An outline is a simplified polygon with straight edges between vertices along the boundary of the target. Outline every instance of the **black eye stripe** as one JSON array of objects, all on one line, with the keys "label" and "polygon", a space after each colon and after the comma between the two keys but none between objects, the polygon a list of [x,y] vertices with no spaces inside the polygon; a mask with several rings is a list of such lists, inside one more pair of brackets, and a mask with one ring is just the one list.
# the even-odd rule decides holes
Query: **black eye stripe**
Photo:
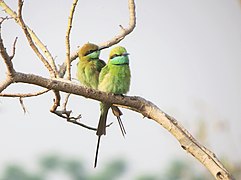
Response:
[{"label": "black eye stripe", "polygon": [[84,56],[86,56],[96,51],[97,50],[90,50],[86,52]]},{"label": "black eye stripe", "polygon": [[115,54],[111,56],[110,59],[112,59],[116,57],[120,56],[122,55]]}]

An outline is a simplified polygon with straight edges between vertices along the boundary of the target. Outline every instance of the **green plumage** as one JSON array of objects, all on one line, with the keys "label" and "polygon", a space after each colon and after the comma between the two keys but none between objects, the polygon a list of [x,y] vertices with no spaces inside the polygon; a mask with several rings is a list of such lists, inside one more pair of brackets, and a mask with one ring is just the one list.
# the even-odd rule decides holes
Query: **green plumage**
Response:
[{"label": "green plumage", "polygon": [[[129,61],[128,54],[125,48],[120,46],[113,48],[110,53],[108,62],[104,68],[103,67],[99,75],[99,82],[98,89],[102,91],[117,94],[125,94],[129,91],[130,83],[130,79],[131,75],[130,74]],[[101,110],[101,112],[98,126],[96,135],[97,134],[99,136],[97,144],[95,163],[95,167],[97,163],[98,152],[100,140],[101,135],[105,135],[106,133],[106,123],[108,111],[111,106],[111,104],[102,103],[100,104]],[[120,126],[122,125],[119,122]]]},{"label": "green plumage", "polygon": [[[94,44],[88,43],[82,47],[78,53],[79,59],[77,66],[77,77],[80,82],[85,86],[90,88],[97,89],[97,88],[102,91],[115,93],[116,94],[124,94],[128,92],[130,83],[130,72],[128,64],[129,64],[129,60],[125,48],[121,47],[117,47],[113,49],[110,53],[108,64],[106,66],[105,62],[99,59],[100,51],[98,46]],[[106,134],[106,121],[109,108],[111,107],[113,113],[117,118],[123,137],[125,133],[126,133],[120,117],[122,114],[118,107],[107,104],[100,103],[100,107],[101,113],[96,135],[97,134],[99,136],[98,140],[97,147],[95,162],[95,167],[97,163],[98,152],[100,139],[101,135]]]},{"label": "green plumage", "polygon": [[84,45],[83,46],[78,53],[79,59],[79,61],[77,65],[77,77],[78,79],[84,86],[89,87],[97,90],[99,78],[99,74],[101,70],[105,65],[105,62],[99,59],[99,56],[100,52],[98,46],[94,44],[88,43]]},{"label": "green plumage", "polygon": [[120,46],[116,46],[118,47],[113,48],[110,53],[108,62],[106,66],[101,70],[99,77],[99,82],[98,89],[105,92],[110,92],[116,94],[125,94],[129,91],[130,83],[130,79],[131,75],[130,74],[129,61],[128,54],[125,48]]},{"label": "green plumage", "polygon": [[100,74],[99,80],[99,84],[98,89],[105,92],[110,92],[116,94],[125,94],[129,91],[130,81],[130,72],[129,65],[127,64],[119,65],[115,65],[108,63],[102,70]]}]

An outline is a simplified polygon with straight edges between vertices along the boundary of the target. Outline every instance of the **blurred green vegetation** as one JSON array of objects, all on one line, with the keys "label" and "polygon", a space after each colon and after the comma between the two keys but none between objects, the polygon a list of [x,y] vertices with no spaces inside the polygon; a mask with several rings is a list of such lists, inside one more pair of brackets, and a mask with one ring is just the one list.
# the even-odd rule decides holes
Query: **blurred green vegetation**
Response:
[{"label": "blurred green vegetation", "polygon": [[[62,156],[54,155],[48,155],[43,157],[36,163],[37,167],[36,171],[32,171],[27,169],[24,165],[18,165],[14,164],[6,166],[0,177],[1,180],[50,180],[54,179],[75,180],[119,180],[123,177],[128,173],[127,162],[122,159],[117,159],[110,162],[102,169],[102,168],[94,173],[87,169],[83,161],[69,158],[63,158]],[[180,159],[172,161],[165,169],[163,169],[159,172],[151,172],[138,175],[131,179],[138,180],[207,180],[212,179],[211,175],[207,171],[201,172],[190,162],[188,162]],[[241,165],[232,166],[226,162],[225,165],[233,174],[237,179],[241,179]]]}]

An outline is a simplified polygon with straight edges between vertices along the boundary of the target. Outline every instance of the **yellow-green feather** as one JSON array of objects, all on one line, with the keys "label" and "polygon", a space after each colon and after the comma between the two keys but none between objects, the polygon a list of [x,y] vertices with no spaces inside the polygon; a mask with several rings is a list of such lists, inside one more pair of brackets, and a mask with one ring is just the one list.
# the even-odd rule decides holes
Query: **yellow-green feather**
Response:
[{"label": "yellow-green feather", "polygon": [[78,54],[79,58],[79,61],[77,65],[77,77],[78,79],[84,86],[92,88],[97,89],[99,80],[99,74],[101,70],[105,65],[105,62],[99,59],[99,53],[95,53],[85,56],[86,52],[87,52],[90,50],[94,50],[98,51],[98,46],[94,44],[88,43],[81,48]]}]

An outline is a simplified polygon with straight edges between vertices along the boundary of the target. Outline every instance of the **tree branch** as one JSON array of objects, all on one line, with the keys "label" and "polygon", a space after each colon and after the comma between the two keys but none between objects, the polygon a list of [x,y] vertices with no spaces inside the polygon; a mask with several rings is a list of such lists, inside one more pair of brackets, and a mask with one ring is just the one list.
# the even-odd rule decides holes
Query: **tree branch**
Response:
[{"label": "tree branch", "polygon": [[78,2],[78,0],[74,0],[71,8],[70,13],[68,20],[68,23],[66,35],[66,59],[67,75],[67,79],[70,80],[71,80],[71,67],[70,52],[70,34],[72,26],[72,22],[75,9],[76,6]]},{"label": "tree branch", "polygon": [[[134,1],[135,0],[128,0],[129,14],[129,25],[127,28],[123,28],[120,24],[121,30],[121,32],[117,35],[108,41],[103,43],[99,44],[100,49],[104,49],[112,46],[118,43],[122,40],[129,34],[134,30],[136,23],[135,3]],[[66,63],[64,63],[59,67],[59,77],[63,77],[66,71]],[[79,49],[78,49],[70,55],[70,60],[71,62],[77,58],[78,57],[78,53]],[[66,62],[66,60],[64,61]]]},{"label": "tree branch", "polygon": [[[57,71],[53,69],[51,65],[49,63],[39,51],[35,44],[34,43],[27,28],[27,27],[24,22],[22,16],[22,14],[23,0],[18,0],[18,18],[20,25],[22,28],[26,36],[30,46],[33,50],[35,53],[43,63],[48,70],[52,78],[53,77],[57,77],[58,75]],[[51,109],[50,110],[51,112],[55,111],[60,104],[60,100],[61,98],[60,93],[57,91],[55,90],[53,91],[55,96],[54,103]]]},{"label": "tree branch", "polygon": [[23,0],[18,0],[18,17],[17,15],[19,22],[19,23],[23,30],[28,41],[30,46],[35,53],[45,66],[48,70],[52,78],[53,77],[57,77],[57,74],[53,69],[48,62],[44,57],[39,51],[32,39],[32,37],[31,37],[26,25],[23,20],[22,15]]},{"label": "tree branch", "polygon": [[[13,63],[11,61],[12,59],[8,54],[5,47],[4,48],[4,44],[3,42],[1,30],[2,26],[2,24],[6,18],[3,18],[0,22],[0,53],[3,59],[5,64],[6,64],[7,70],[7,76],[11,76],[10,77],[14,74],[15,71],[13,67]],[[13,44],[13,49],[15,49],[16,40],[15,40]],[[14,56],[15,52],[15,50],[14,51],[12,56]]]},{"label": "tree branch", "polygon": [[44,89],[44,90],[32,93],[12,93],[14,94],[8,93],[0,93],[0,96],[3,97],[17,97],[21,98],[34,97],[41,95],[50,91],[49,89]]},{"label": "tree branch", "polygon": [[26,114],[27,110],[24,104],[22,96],[21,98],[20,96],[19,101],[25,115],[25,112]]},{"label": "tree branch", "polygon": [[[79,0],[74,0],[72,4],[71,11],[70,9],[70,14],[68,20],[68,24],[66,34],[66,60],[65,65],[66,63],[67,79],[70,80],[71,80],[71,67],[70,50],[70,34],[72,26],[73,17],[76,5],[77,5],[78,1]],[[66,112],[66,108],[70,94],[69,93],[65,99],[64,103],[64,107],[63,107],[65,112]],[[55,113],[56,115],[56,112]],[[75,121],[74,122],[75,124]]]},{"label": "tree branch", "polygon": [[[4,46],[2,36],[1,30],[2,26],[2,23],[8,18],[3,18],[0,22],[0,53],[6,66],[7,70],[7,75],[5,80],[0,83],[0,92],[1,92],[9,86],[14,81],[13,78],[15,71],[13,65],[13,64],[10,57],[7,52],[5,47]],[[13,47],[15,46],[15,42],[14,41]],[[14,54],[13,55],[14,57]]]},{"label": "tree branch", "polygon": [[135,4],[134,0],[128,0],[129,14],[129,26],[126,28],[124,28],[120,25],[121,30],[119,34],[108,41],[103,43],[99,45],[100,49],[104,49],[112,46],[118,43],[122,40],[129,34],[133,31],[136,25],[136,17],[135,8]]},{"label": "tree branch", "polygon": [[[48,47],[44,45],[34,32],[33,30],[32,30],[25,24],[26,27],[30,37],[31,37],[33,41],[39,48],[43,52],[45,56],[48,60],[51,66],[55,73],[56,71],[57,73],[57,68],[55,64],[54,59],[51,54],[47,48]],[[18,16],[6,3],[2,0],[0,0],[0,7],[2,7],[2,8],[5,12],[6,13],[13,18],[16,22],[17,23],[21,26],[21,24],[19,20]]]},{"label": "tree branch", "polygon": [[32,84],[46,88],[82,96],[100,101],[118,105],[124,107],[128,107],[132,110],[140,113],[144,116],[155,121],[169,131],[179,142],[182,148],[185,150],[202,163],[210,172],[216,179],[232,179],[232,177],[229,173],[223,166],[213,153],[197,142],[193,136],[179,123],[172,117],[162,111],[155,105],[151,102],[144,99],[140,97],[132,96],[121,96],[110,94],[96,90],[92,89],[85,88],[79,85],[65,80],[53,79],[49,79],[38,76],[31,74],[27,74],[16,72],[14,78],[14,82],[18,82]]},{"label": "tree branch", "polygon": [[[53,68],[50,76],[53,78],[46,78],[32,74],[27,74],[15,71],[13,67],[12,62],[3,45],[2,39],[0,36],[0,48],[2,56],[9,72],[6,79],[0,83],[0,93],[8,86],[12,83],[24,83],[31,84],[46,88],[55,92],[56,99],[60,100],[59,91],[73,94],[116,105],[133,110],[140,113],[144,116],[155,121],[169,131],[179,142],[181,147],[202,163],[216,179],[224,180],[229,179],[233,179],[232,177],[213,153],[196,141],[196,139],[175,119],[162,111],[153,103],[144,99],[145,98],[134,96],[121,96],[110,94],[96,90],[86,88],[67,80],[55,78],[56,75]],[[135,24],[135,7],[134,0],[129,0],[129,5],[130,19],[129,28],[122,28],[121,33],[109,41],[100,46],[101,48],[105,48],[119,42],[128,34],[133,31]],[[23,29],[31,47],[38,50],[39,58],[44,58],[41,60],[47,61],[42,55],[34,44],[31,35],[31,33],[23,21],[21,14],[22,8],[22,0],[19,0],[18,18],[14,19],[19,22]],[[10,11],[2,4],[6,4],[1,0],[0,1],[0,6],[5,7],[5,11],[8,12]],[[77,57],[77,53],[69,57],[71,61]],[[59,106],[59,101],[55,101],[55,105]],[[48,68],[52,68],[50,64]],[[56,106],[52,109],[56,110]],[[66,70],[66,64],[64,70]]]},{"label": "tree branch", "polygon": [[16,45],[18,38],[19,37],[16,37],[13,44],[12,55],[10,57],[10,61],[14,58],[16,49]]},{"label": "tree branch", "polygon": [[11,84],[13,83],[13,78],[11,76],[7,76],[6,79],[1,82],[0,83],[0,92],[1,92],[5,89]]}]

